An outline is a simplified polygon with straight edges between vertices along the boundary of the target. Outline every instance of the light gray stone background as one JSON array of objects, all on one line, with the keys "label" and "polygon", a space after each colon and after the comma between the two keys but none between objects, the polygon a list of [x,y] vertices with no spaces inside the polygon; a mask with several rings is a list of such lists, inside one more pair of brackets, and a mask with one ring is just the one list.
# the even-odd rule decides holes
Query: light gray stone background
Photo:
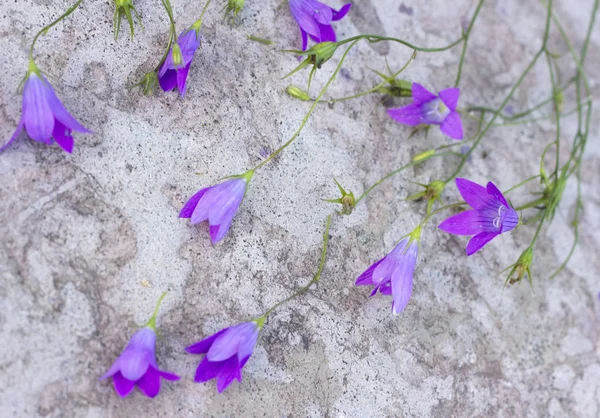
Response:
[{"label": "light gray stone background", "polygon": [[[448,142],[437,129],[409,138],[410,130],[389,120],[379,94],[318,109],[295,144],[255,176],[228,236],[217,246],[210,245],[207,225],[193,226],[177,217],[183,202],[198,189],[252,167],[291,136],[311,104],[290,98],[283,89],[291,82],[280,78],[297,65],[296,58],[279,50],[300,46],[299,32],[286,3],[248,0],[238,27],[222,22],[221,0],[209,8],[203,30],[204,40],[191,67],[185,100],[173,92],[149,97],[125,89],[156,64],[167,38],[167,23],[159,1],[135,0],[146,28],[129,41],[126,25],[118,42],[112,38],[112,1],[90,1],[38,41],[36,59],[67,107],[95,135],[77,135],[73,154],[23,138],[0,156],[0,415],[4,417],[196,417],[200,416],[335,417],[600,417],[600,280],[600,149],[597,105],[583,171],[584,212],[581,221],[581,243],[567,269],[552,281],[547,278],[565,256],[574,237],[569,225],[575,209],[575,183],[570,183],[552,227],[543,231],[535,253],[533,289],[526,283],[503,289],[505,276],[496,274],[516,260],[534,234],[530,226],[498,238],[472,258],[464,256],[465,237],[453,237],[436,230],[437,217],[424,231],[412,300],[402,315],[391,316],[391,301],[384,297],[368,298],[369,289],[352,287],[356,277],[423,218],[424,203],[401,201],[424,183],[445,178],[455,166],[456,160],[433,160],[393,178],[374,192],[351,216],[334,218],[326,267],[316,289],[277,311],[269,320],[242,377],[219,396],[213,383],[195,384],[192,377],[200,357],[184,354],[183,347],[224,327],[257,316],[312,278],[319,258],[324,220],[334,207],[320,199],[337,197],[333,176],[357,195],[385,173],[408,162],[414,154]],[[545,8],[536,2],[489,0],[476,24],[465,64],[460,105],[498,105],[541,44]],[[457,38],[473,12],[476,0],[426,1],[359,0],[345,19],[334,24],[340,39],[365,32],[399,37],[423,46],[442,46]],[[27,49],[37,30],[66,10],[72,0],[5,1],[0,5],[0,137],[8,140],[20,118],[21,97],[16,90],[27,68]],[[523,126],[494,128],[461,174],[481,183],[492,179],[502,190],[537,172],[539,154],[555,133],[552,119]],[[137,392],[121,400],[108,382],[97,381],[125,346],[136,325],[147,321],[161,292],[169,290],[159,317],[158,364],[182,376],[180,382],[164,382],[159,396],[151,401]],[[411,50],[388,43],[362,43],[353,50],[327,97],[341,97],[372,87],[380,80],[369,68],[384,71],[386,59],[395,71],[409,58]],[[454,83],[460,48],[438,54],[420,54],[404,75],[437,91]],[[557,1],[556,9],[576,47],[580,48],[593,1]],[[542,60],[510,103],[520,111],[549,96],[549,71]],[[595,99],[599,98],[600,30],[594,29],[587,64]],[[175,0],[173,6],[179,32],[198,17],[203,1]],[[319,71],[311,93],[315,96],[339,59],[339,54]],[[526,202],[535,184],[510,196],[517,205]],[[573,136],[575,116],[563,121],[565,142]],[[568,52],[553,30],[551,51],[561,54]],[[246,40],[248,33],[276,41],[273,47]],[[560,60],[565,79],[574,72],[567,56]],[[296,85],[306,86],[307,70],[290,79]],[[450,203],[459,195],[449,186],[443,199]],[[572,89],[565,99],[566,110],[575,106]],[[475,124],[465,118],[466,134],[474,134]],[[550,106],[536,116],[549,115]]]}]

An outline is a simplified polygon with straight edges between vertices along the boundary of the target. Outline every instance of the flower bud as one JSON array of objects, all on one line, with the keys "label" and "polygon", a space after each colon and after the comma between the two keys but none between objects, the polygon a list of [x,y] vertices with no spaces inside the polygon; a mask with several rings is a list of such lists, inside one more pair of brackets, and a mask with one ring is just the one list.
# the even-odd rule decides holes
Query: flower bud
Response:
[{"label": "flower bud", "polygon": [[304,101],[308,101],[310,100],[310,96],[304,91],[298,87],[291,85],[286,88],[286,92],[291,96]]},{"label": "flower bud", "polygon": [[416,162],[420,162],[429,158],[433,155],[434,155],[436,151],[435,149],[432,149],[425,151],[413,157],[412,161],[416,163]]},{"label": "flower bud", "polygon": [[331,58],[337,49],[339,45],[335,42],[331,42],[327,41],[326,42],[322,42],[315,45],[308,50],[306,52],[309,57],[311,61],[319,70],[322,65]]},{"label": "flower bud", "polygon": [[356,200],[352,192],[346,192],[344,189],[336,179],[334,179],[334,183],[335,182],[342,196],[337,199],[323,199],[327,202],[334,203],[338,203],[342,205],[342,211],[337,213],[346,215],[351,214],[353,210],[356,205]]},{"label": "flower bud", "polygon": [[158,78],[156,72],[152,71],[148,73],[143,77],[141,84],[143,90],[143,94],[146,96],[151,96],[156,88],[158,84]]},{"label": "flower bud", "polygon": [[240,13],[243,8],[245,4],[245,0],[228,0],[228,4],[225,8],[225,17],[230,14],[231,18],[235,18]]},{"label": "flower bud", "polygon": [[529,283],[531,283],[532,279],[530,268],[533,258],[533,251],[532,247],[528,247],[521,255],[515,264],[513,265],[506,282],[510,284],[514,284],[521,281],[525,274],[527,274]]}]

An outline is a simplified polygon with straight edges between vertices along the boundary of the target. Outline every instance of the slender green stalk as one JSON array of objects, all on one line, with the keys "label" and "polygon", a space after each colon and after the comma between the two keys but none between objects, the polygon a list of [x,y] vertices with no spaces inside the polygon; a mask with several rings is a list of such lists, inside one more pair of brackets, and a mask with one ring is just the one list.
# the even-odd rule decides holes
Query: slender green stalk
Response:
[{"label": "slender green stalk", "polygon": [[473,17],[467,29],[463,34],[463,46],[459,63],[456,81],[455,83],[455,87],[459,87],[460,82],[465,58],[467,49],[468,43],[472,29],[482,7],[485,0],[480,0],[478,4]]},{"label": "slender green stalk", "polygon": [[412,44],[403,40],[397,38],[368,34],[364,34],[362,35],[358,35],[338,42],[338,45],[342,45],[351,42],[364,39],[371,43],[377,43],[383,41],[390,41],[394,42],[399,43],[410,48],[419,52],[427,53],[440,52],[448,50],[459,44],[463,41],[463,37],[460,38],[446,46],[437,48],[429,48],[419,47]]},{"label": "slender green stalk", "polygon": [[459,154],[453,152],[444,152],[430,155],[417,161],[413,161],[387,174],[381,178],[361,194],[356,200],[355,205],[356,205],[362,200],[373,190],[383,182],[410,167],[415,166],[433,158],[446,156],[453,155],[455,156]]},{"label": "slender green stalk", "polygon": [[328,215],[326,222],[325,229],[323,236],[323,244],[321,254],[320,262],[317,271],[310,282],[306,285],[287,298],[279,302],[267,310],[263,316],[259,319],[265,319],[276,309],[282,305],[294,299],[308,291],[313,284],[317,283],[320,279],[324,266],[326,258],[327,248],[329,237],[329,230],[331,222],[331,215]]},{"label": "slender green stalk", "polygon": [[29,54],[30,61],[34,62],[33,55],[34,47],[38,39],[41,35],[45,35],[50,29],[68,16],[76,10],[82,2],[84,0],[79,0],[72,6],[62,15],[51,23],[40,30],[36,35],[30,47]]},{"label": "slender green stalk", "polygon": [[521,187],[527,183],[535,179],[540,177],[540,175],[535,175],[530,177],[516,185],[510,188],[503,192],[503,194],[507,194],[511,192],[516,189]]},{"label": "slender green stalk", "polygon": [[459,165],[449,178],[444,181],[447,183],[454,179],[459,174],[467,160],[485,136],[488,131],[512,97],[517,89],[522,83],[526,77],[535,65],[540,56],[544,53],[548,41],[550,25],[552,13],[552,0],[549,0],[548,9],[542,45],[540,49],[526,68],[517,81],[513,86],[498,109],[495,111],[491,119],[477,137],[473,145],[463,157]]},{"label": "slender green stalk", "polygon": [[334,72],[325,85],[317,97],[302,121],[298,129],[294,133],[290,139],[275,151],[266,159],[257,165],[253,170],[256,171],[262,167],[274,158],[292,143],[296,139],[303,129],[311,115],[317,106],[321,98],[335,79],[341,68],[341,67],[349,52],[359,40],[356,40],[348,47],[342,56]]}]

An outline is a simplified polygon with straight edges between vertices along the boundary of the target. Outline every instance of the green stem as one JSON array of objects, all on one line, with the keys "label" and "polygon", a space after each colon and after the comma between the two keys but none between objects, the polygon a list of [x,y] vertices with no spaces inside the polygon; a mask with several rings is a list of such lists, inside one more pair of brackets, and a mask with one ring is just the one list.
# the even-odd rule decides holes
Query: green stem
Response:
[{"label": "green stem", "polygon": [[474,15],[469,24],[467,31],[463,35],[463,47],[459,63],[456,81],[455,83],[455,87],[459,87],[460,82],[462,73],[462,70],[466,54],[468,43],[469,38],[474,24],[477,18],[485,0],[480,0],[475,11]]},{"label": "green stem", "polygon": [[491,119],[477,137],[473,145],[463,157],[462,160],[457,168],[448,179],[444,180],[446,184],[455,178],[459,174],[467,160],[485,136],[485,135],[499,115],[508,103],[514,94],[517,88],[521,85],[525,78],[535,65],[540,56],[544,53],[548,39],[550,26],[550,21],[552,14],[552,0],[549,1],[549,2],[542,46],[511,89],[502,103],[493,115]]},{"label": "green stem", "polygon": [[[371,89],[363,92],[358,93],[354,95],[336,99],[330,99],[326,102],[331,103],[335,103],[349,100],[364,96],[377,91],[378,90],[389,82],[388,80],[385,80],[379,84]],[[401,73],[405,70],[415,57],[415,53],[413,53],[409,59],[400,70],[390,75],[390,79],[394,79]]]},{"label": "green stem", "polygon": [[156,319],[162,302],[166,295],[167,295],[168,291],[167,291],[162,294],[157,302],[153,315],[144,326],[149,327],[156,331]]},{"label": "green stem", "polygon": [[308,291],[311,286],[319,281],[325,263],[326,257],[327,248],[329,237],[329,230],[331,222],[331,215],[328,215],[326,222],[325,229],[323,236],[323,243],[320,262],[317,271],[310,282],[305,286],[301,288],[296,292],[287,298],[279,302],[267,310],[264,315],[259,318],[264,324],[264,320],[276,309],[282,305],[294,299]]},{"label": "green stem", "polygon": [[175,23],[174,19],[171,5],[169,0],[161,0],[164,7],[167,13],[169,20],[170,27],[168,44],[162,57],[154,71],[158,72],[163,64],[169,53],[173,44],[177,37]]},{"label": "green stem", "polygon": [[371,43],[377,43],[383,41],[390,41],[399,43],[410,48],[419,52],[429,53],[446,51],[461,43],[463,41],[463,37],[462,37],[448,45],[444,47],[434,48],[425,48],[416,46],[410,43],[403,40],[397,38],[368,34],[362,34],[364,35],[359,35],[337,42],[340,46],[347,43],[359,40],[364,39]]},{"label": "green stem", "polygon": [[202,24],[203,18],[207,9],[209,6],[211,2],[211,0],[208,0],[206,4],[203,8],[203,9],[199,18],[195,23],[194,25],[197,25],[198,30],[199,30]]},{"label": "green stem", "polygon": [[410,167],[415,166],[435,157],[440,157],[452,155],[458,155],[454,152],[444,152],[442,153],[437,153],[421,159],[417,161],[413,161],[387,174],[380,179],[361,194],[356,200],[355,205],[357,205],[362,200],[374,189],[382,183],[393,176]]},{"label": "green stem", "polygon": [[545,202],[546,202],[547,198],[545,197],[541,197],[537,199],[526,204],[515,208],[516,211],[521,211],[530,208],[535,207]]},{"label": "green stem", "polygon": [[421,223],[420,222],[419,226],[423,227],[433,216],[439,213],[453,208],[465,206],[466,202],[462,201],[444,206],[433,211],[428,213]]},{"label": "green stem", "polygon": [[503,194],[507,194],[518,188],[535,179],[540,177],[540,175],[535,175],[530,177],[516,185],[510,188],[503,192]]},{"label": "green stem", "polygon": [[317,106],[321,98],[332,83],[340,70],[343,63],[349,52],[358,41],[358,39],[348,47],[342,56],[334,72],[313,103],[301,123],[299,127],[288,141],[275,151],[266,159],[257,165],[253,170],[256,171],[262,167],[274,158],[292,143],[298,136],[303,129],[311,115]]},{"label": "green stem", "polygon": [[34,47],[39,37],[43,34],[45,35],[48,31],[50,29],[68,16],[76,10],[82,2],[84,0],[79,0],[62,15],[57,19],[51,23],[40,30],[36,35],[30,47],[29,56],[30,62],[34,62],[33,55]]}]

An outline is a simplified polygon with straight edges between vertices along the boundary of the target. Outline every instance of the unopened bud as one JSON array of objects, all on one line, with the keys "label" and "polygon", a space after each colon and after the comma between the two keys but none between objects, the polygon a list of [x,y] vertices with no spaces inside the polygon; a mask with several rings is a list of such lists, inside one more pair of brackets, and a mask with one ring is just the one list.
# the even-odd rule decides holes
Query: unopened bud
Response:
[{"label": "unopened bud", "polygon": [[323,64],[331,58],[337,49],[339,45],[335,42],[331,42],[327,41],[326,42],[322,42],[315,45],[305,52],[309,55],[311,61],[316,67],[320,69]]},{"label": "unopened bud", "polygon": [[291,85],[286,88],[286,92],[291,96],[304,101],[308,101],[310,100],[310,96],[303,90],[298,87]]},{"label": "unopened bud", "polygon": [[240,13],[243,8],[245,4],[245,0],[229,0],[227,5],[225,9],[225,16],[226,16],[231,13],[231,17],[235,18]]},{"label": "unopened bud", "polygon": [[419,162],[425,160],[429,158],[436,153],[435,149],[430,149],[414,156],[412,160],[414,162]]}]

